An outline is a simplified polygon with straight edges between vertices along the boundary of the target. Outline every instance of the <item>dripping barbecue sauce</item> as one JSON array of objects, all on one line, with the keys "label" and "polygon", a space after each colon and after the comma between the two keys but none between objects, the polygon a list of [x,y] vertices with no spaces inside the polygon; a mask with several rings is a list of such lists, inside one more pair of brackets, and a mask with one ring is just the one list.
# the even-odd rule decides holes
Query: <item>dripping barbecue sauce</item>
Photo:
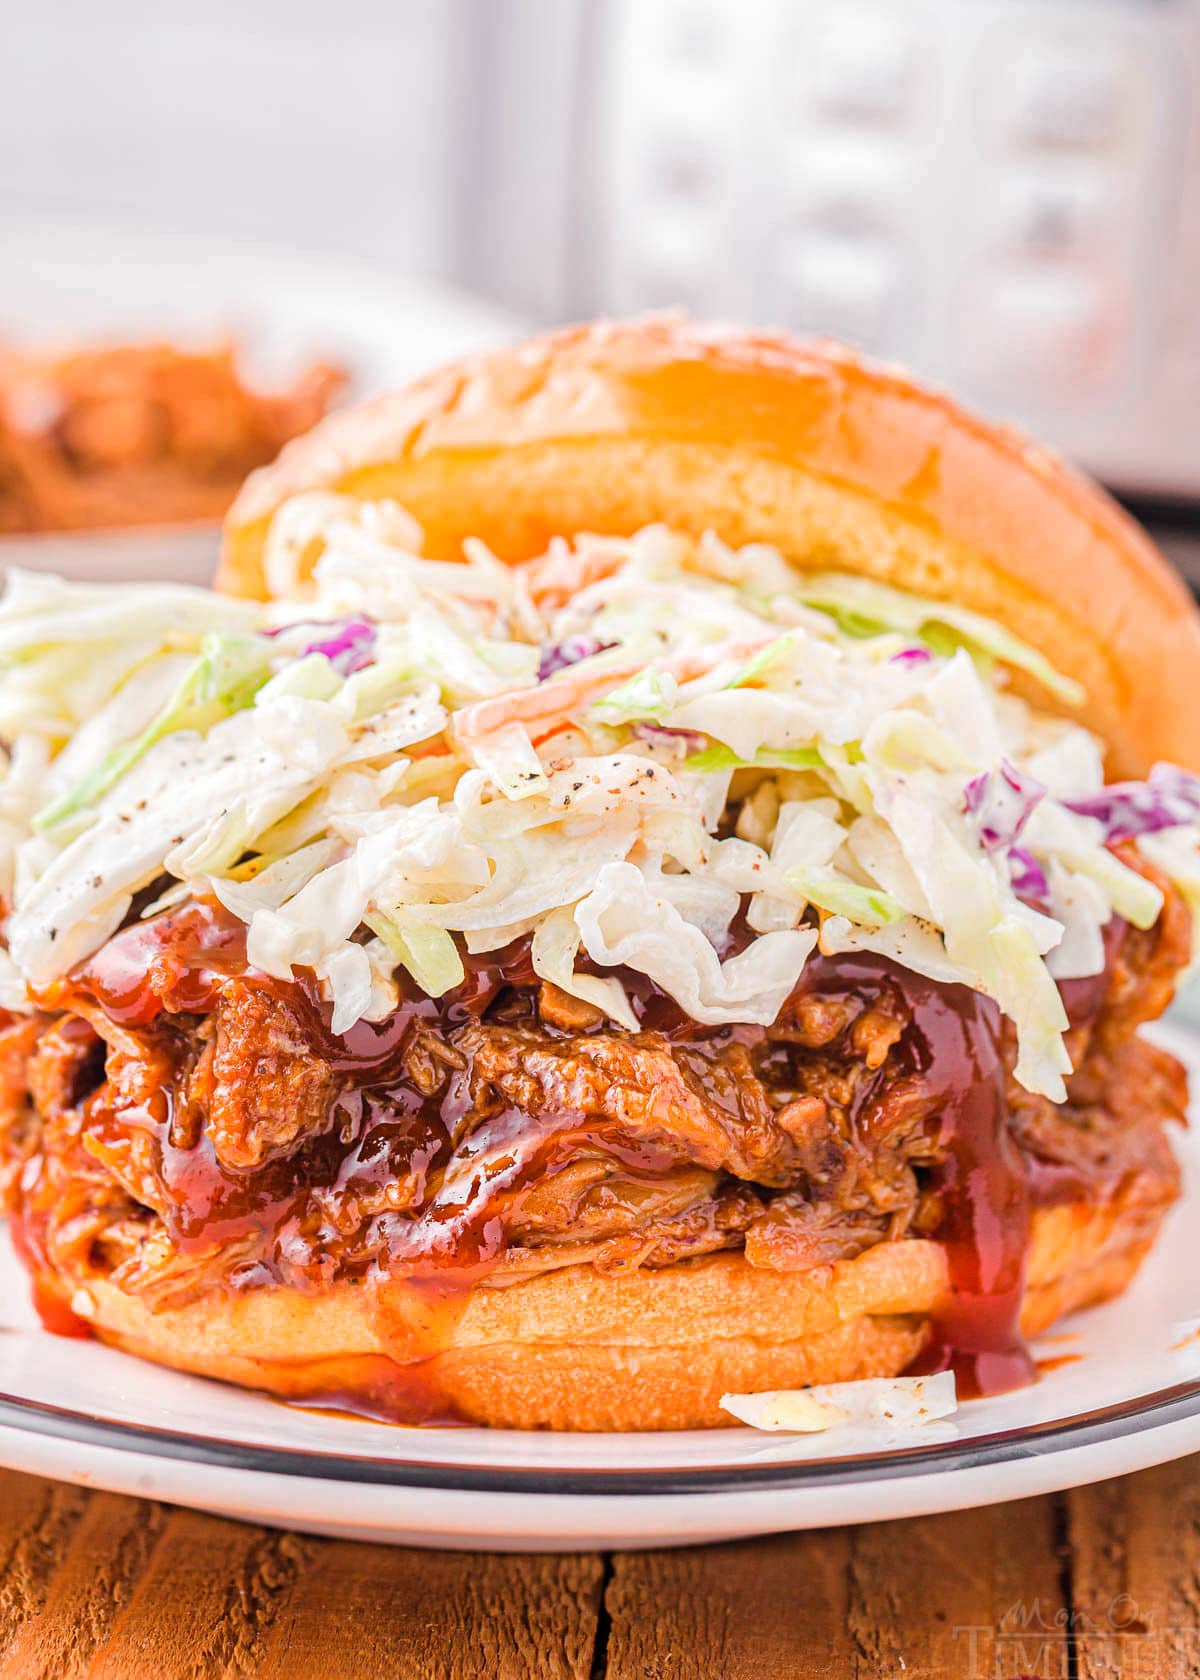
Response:
[{"label": "dripping barbecue sauce", "polygon": [[[904,1072],[919,1079],[928,1093],[928,1109],[938,1141],[940,1158],[927,1170],[942,1211],[935,1237],[945,1249],[952,1296],[931,1322],[932,1336],[910,1370],[912,1375],[952,1369],[962,1398],[1001,1393],[1034,1381],[1039,1371],[1019,1331],[1033,1206],[1088,1198],[1096,1188],[1080,1171],[1024,1153],[1009,1130],[1000,1015],[995,1003],[963,986],[938,984],[882,958],[866,955],[810,956],[788,1007],[805,994],[871,1008],[890,993],[909,1017],[909,1026],[892,1053]],[[1114,914],[1104,928],[1105,967],[1095,976],[1059,983],[1071,1027],[1091,1025],[1105,1004],[1111,974],[1128,934],[1128,924]],[[623,974],[643,1025],[680,1037],[705,1034],[670,999],[637,975]],[[860,1088],[851,1118],[858,1125],[874,1094],[869,1084]],[[725,957],[747,944],[751,933],[738,918]]]},{"label": "dripping barbecue sauce", "polygon": [[971,1397],[1006,1391],[1030,1383],[1037,1373],[1019,1329],[1032,1210],[1027,1162],[1008,1129],[1005,1070],[1000,1047],[1001,1013],[992,1001],[964,986],[939,984],[875,957],[844,956],[808,964],[801,984],[814,992],[853,993],[868,998],[897,987],[910,1013],[910,1023],[894,1051],[906,1073],[920,1079],[927,1093],[940,1156],[929,1172],[942,1212],[936,1235],[945,1250],[951,1294],[933,1318],[931,1338],[911,1369],[920,1375],[952,1368],[960,1396]]},{"label": "dripping barbecue sauce", "polygon": [[[852,1004],[850,1015],[886,1001],[909,1022],[888,1063],[921,1083],[940,1158],[927,1169],[942,1212],[936,1236],[945,1249],[951,1294],[933,1321],[931,1337],[911,1370],[920,1375],[952,1368],[961,1397],[1003,1392],[1033,1382],[1037,1371],[1020,1333],[1019,1322],[1032,1213],[1030,1164],[1009,1133],[999,1010],[993,1002],[964,986],[939,984],[875,955],[853,953],[830,957],[814,954],[807,962],[791,1001],[811,995]],[[644,1024],[675,1034],[702,1032],[660,993],[649,1002],[642,993],[641,1014]],[[859,1086],[850,1116],[856,1128],[867,1118],[874,1086],[869,1080]]]},{"label": "dripping barbecue sauce", "polygon": [[[922,1371],[954,1368],[962,1394],[993,1393],[1031,1381],[1036,1373],[1018,1331],[1031,1212],[1030,1167],[1008,1132],[998,1010],[966,987],[938,985],[879,957],[811,957],[796,992],[872,1004],[888,993],[909,1022],[892,1055],[928,1094],[928,1123],[937,1141],[936,1160],[927,1170],[941,1210],[936,1236],[946,1250],[951,1291],[917,1367]],[[182,1252],[254,1237],[285,1235],[314,1184],[337,1192],[387,1177],[395,1149],[433,1169],[450,1154],[449,1138],[468,1107],[463,1079],[434,1101],[420,1096],[401,1075],[400,1050],[415,1021],[446,1028],[484,1014],[502,997],[530,995],[536,985],[526,940],[497,952],[466,959],[462,986],[436,1002],[416,993],[378,1026],[363,1022],[336,1039],[314,985],[303,978],[285,989],[302,1014],[315,1050],[337,1069],[346,1111],[342,1121],[294,1156],[268,1161],[249,1175],[222,1168],[204,1134],[188,1149],[170,1143],[172,1091],[165,1091],[166,1111],[144,1116],[158,1142],[172,1238]],[[72,976],[48,1006],[69,1007],[72,995],[90,998],[120,1027],[157,1031],[169,1016],[211,1012],[230,977],[246,977],[244,929],[215,905],[191,904],[126,929]],[[443,1227],[432,1252],[426,1239],[413,1280],[428,1359],[456,1318],[472,1285],[503,1256],[506,1206],[532,1178],[563,1165],[588,1137],[586,1124],[543,1126],[511,1109],[496,1120],[511,1148],[513,1171],[431,1212]],[[412,1369],[382,1359],[390,1369],[371,1384],[316,1388],[319,1402],[409,1419],[445,1416],[423,1381],[410,1308],[407,1323],[391,1326],[417,1359]],[[644,976],[623,972],[641,1026],[678,1040],[710,1036]],[[236,1280],[243,1287],[274,1281],[259,1261]],[[627,1164],[651,1173],[656,1165],[651,1152],[635,1151]],[[404,1258],[404,1221],[395,1221],[391,1258]],[[386,1403],[361,1405],[366,1386],[387,1389]],[[863,1083],[851,1120],[857,1124],[870,1096],[870,1081]],[[763,1028],[733,1028],[737,1035],[761,1040]],[[735,924],[730,951],[749,936]],[[277,989],[280,983],[252,974],[254,984]],[[87,1120],[104,1132],[101,1109]]]}]

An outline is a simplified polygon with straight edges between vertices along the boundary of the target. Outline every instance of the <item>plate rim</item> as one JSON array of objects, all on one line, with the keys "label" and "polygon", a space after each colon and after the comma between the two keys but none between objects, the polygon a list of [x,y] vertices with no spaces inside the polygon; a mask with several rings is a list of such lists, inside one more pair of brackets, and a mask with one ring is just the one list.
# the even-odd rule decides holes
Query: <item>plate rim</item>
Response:
[{"label": "plate rim", "polygon": [[1069,1417],[1018,1426],[966,1439],[855,1455],[787,1462],[662,1467],[538,1467],[405,1459],[264,1444],[125,1422],[0,1392],[0,1428],[207,1468],[385,1488],[434,1489],[451,1492],[599,1497],[737,1493],[760,1489],[819,1488],[894,1481],[921,1475],[971,1471],[1035,1457],[1049,1457],[1162,1429],[1200,1416],[1199,1378]]}]

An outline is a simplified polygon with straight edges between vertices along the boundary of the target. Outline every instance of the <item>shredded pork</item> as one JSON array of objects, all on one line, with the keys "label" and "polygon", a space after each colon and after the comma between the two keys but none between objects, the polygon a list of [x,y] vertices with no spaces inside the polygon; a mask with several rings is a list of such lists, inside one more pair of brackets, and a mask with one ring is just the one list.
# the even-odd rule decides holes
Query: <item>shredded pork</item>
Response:
[{"label": "shredded pork", "polygon": [[[249,974],[226,977],[210,1011],[171,1011],[162,962],[151,1019],[131,1027],[83,1000],[59,1013],[13,1018],[0,1034],[0,1139],[7,1197],[55,1271],[79,1280],[102,1273],[160,1303],[182,1301],[217,1280],[239,1289],[279,1280],[299,1287],[384,1266],[414,1271],[484,1259],[493,1283],[587,1260],[604,1267],[658,1266],[722,1249],[741,1248],[754,1266],[800,1271],[909,1234],[936,1234],[942,1214],[934,1169],[945,1152],[935,1078],[921,1071],[920,1029],[901,984],[794,996],[773,1027],[620,1032],[517,972],[471,1009],[415,1012],[381,1061],[339,1056],[307,992]],[[1173,892],[1156,928],[1115,938],[1106,972],[1073,1001],[1075,1071],[1065,1106],[1030,1094],[1013,1079],[1014,1034],[997,1029],[1007,1075],[1007,1125],[1027,1164],[1035,1201],[1141,1190],[1147,1200],[1170,1200],[1177,1176],[1162,1123],[1182,1119],[1186,1094],[1180,1066],[1134,1031],[1160,1011],[1189,950],[1189,913]]]}]

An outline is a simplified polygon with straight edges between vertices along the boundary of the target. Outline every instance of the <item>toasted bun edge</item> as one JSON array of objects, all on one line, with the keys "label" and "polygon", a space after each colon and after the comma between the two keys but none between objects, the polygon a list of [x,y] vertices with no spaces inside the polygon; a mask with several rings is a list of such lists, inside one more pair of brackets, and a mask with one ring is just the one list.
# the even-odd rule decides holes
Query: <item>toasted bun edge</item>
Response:
[{"label": "toasted bun edge", "polygon": [[[450,1308],[396,1280],[376,1288],[341,1284],[313,1294],[266,1288],[237,1295],[220,1289],[182,1307],[157,1311],[106,1281],[89,1284],[90,1320],[100,1339],[155,1362],[290,1398],[403,1414],[405,1409],[492,1426],[568,1430],[654,1430],[720,1426],[732,1421],[719,1405],[721,1395],[899,1374],[911,1363],[928,1337],[930,1318],[949,1289],[944,1249],[933,1241],[908,1239],[877,1245],[855,1258],[800,1274],[763,1272],[732,1252],[614,1276],[577,1265],[504,1287],[476,1287]],[[1030,1336],[1068,1312],[1119,1293],[1133,1277],[1170,1200],[1140,1197],[1088,1206],[1077,1204],[1036,1210],[1021,1327]]]}]

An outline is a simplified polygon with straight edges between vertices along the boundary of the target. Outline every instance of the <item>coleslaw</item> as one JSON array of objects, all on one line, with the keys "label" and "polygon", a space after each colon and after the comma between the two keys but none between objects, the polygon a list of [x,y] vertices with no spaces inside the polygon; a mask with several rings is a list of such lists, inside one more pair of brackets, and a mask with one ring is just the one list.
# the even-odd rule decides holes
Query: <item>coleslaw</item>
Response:
[{"label": "coleslaw", "polygon": [[[558,537],[543,556],[511,568],[471,540],[457,562],[427,558],[417,524],[398,506],[324,494],[296,496],[274,516],[266,570],[277,600],[261,606],[167,584],[94,586],[14,571],[0,605],[0,731],[7,757],[0,793],[0,888],[7,908],[0,1002],[17,1010],[105,942],[154,888],[147,912],[192,895],[215,898],[246,924],[248,961],[282,979],[302,965],[320,977],[336,1033],[395,1009],[402,981],[437,997],[462,982],[463,956],[531,935],[534,972],[632,1032],[639,1022],[618,971],[646,974],[701,1024],[773,1023],[813,952],[872,951],[944,983],[964,984],[992,998],[1017,1029],[1019,1082],[1060,1102],[1070,1067],[1058,981],[1099,972],[1111,915],[1148,927],[1163,908],[1160,888],[1111,849],[1128,840],[1200,906],[1200,778],[1160,765],[1145,783],[1105,788],[1100,743],[1080,725],[1032,708],[1008,689],[1010,669],[1034,678],[1060,706],[1081,696],[1045,658],[977,615],[850,578],[799,575],[777,551],[649,527],[630,538]],[[749,939],[728,955],[737,918]]]}]

